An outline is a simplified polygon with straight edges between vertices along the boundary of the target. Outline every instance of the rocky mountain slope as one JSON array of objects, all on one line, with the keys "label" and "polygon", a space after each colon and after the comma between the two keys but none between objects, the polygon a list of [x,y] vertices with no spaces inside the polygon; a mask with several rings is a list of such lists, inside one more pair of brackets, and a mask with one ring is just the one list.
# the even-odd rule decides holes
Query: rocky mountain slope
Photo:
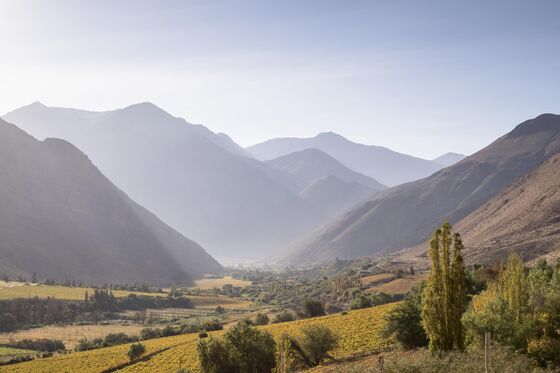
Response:
[{"label": "rocky mountain slope", "polygon": [[362,256],[391,252],[416,245],[424,241],[436,227],[446,220],[456,223],[488,201],[523,176],[560,151],[560,115],[545,114],[523,122],[507,135],[503,136],[485,148],[454,165],[441,170],[430,177],[383,191],[367,202],[358,206],[336,220],[318,229],[308,236],[291,244],[287,249],[288,255],[279,255],[281,264],[308,263],[339,258],[354,258]]}]

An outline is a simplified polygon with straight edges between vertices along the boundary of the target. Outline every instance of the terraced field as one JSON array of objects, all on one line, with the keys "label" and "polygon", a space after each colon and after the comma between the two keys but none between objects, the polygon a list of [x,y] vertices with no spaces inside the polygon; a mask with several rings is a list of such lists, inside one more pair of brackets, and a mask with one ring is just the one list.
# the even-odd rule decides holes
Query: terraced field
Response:
[{"label": "terraced field", "polygon": [[[147,348],[146,354],[151,355],[149,359],[129,365],[127,355],[129,344],[90,351],[60,355],[54,357],[10,366],[0,367],[0,372],[66,372],[70,373],[101,372],[108,370],[122,372],[176,372],[181,366],[197,372],[198,366],[196,346],[198,338],[196,334],[183,335],[152,340],[144,342]],[[372,308],[348,312],[346,315],[338,314],[280,324],[269,325],[262,328],[272,333],[276,339],[285,333],[296,335],[300,332],[302,325],[319,324],[326,325],[341,336],[339,346],[333,353],[334,357],[341,358],[363,353],[369,353],[383,350],[388,347],[389,341],[381,339],[380,332],[383,325],[383,316],[395,306],[391,304]],[[219,335],[224,332],[216,332],[211,335]]]}]

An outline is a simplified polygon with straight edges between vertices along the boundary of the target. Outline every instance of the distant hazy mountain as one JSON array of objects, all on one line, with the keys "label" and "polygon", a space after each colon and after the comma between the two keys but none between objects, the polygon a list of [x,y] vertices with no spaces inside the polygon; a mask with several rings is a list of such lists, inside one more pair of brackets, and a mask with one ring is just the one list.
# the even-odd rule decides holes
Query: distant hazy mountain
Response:
[{"label": "distant hazy mountain", "polygon": [[163,284],[187,280],[189,276],[220,271],[222,267],[196,243],[187,239],[160,221],[152,214],[134,202],[102,175],[83,153],[64,140],[50,139],[40,142],[16,127],[0,119],[0,270],[13,274],[30,274],[36,271],[41,278],[70,279],[96,283],[119,282],[147,282]]},{"label": "distant hazy mountain", "polygon": [[556,155],[544,163],[534,171],[528,174],[456,224],[455,229],[462,234],[466,247],[465,254],[471,262],[495,262],[506,257],[511,252],[516,252],[526,260],[530,260],[551,253],[560,254],[560,155]]},{"label": "distant hazy mountain", "polygon": [[484,204],[522,176],[538,167],[541,163],[560,151],[560,115],[545,114],[519,125],[510,133],[498,139],[489,146],[454,165],[446,168],[427,178],[386,190],[375,196],[372,200],[360,205],[335,221],[320,228],[305,238],[294,242],[288,249],[281,264],[302,264],[337,258],[355,258],[360,256],[391,252],[399,249],[413,246],[425,240],[435,228],[445,220],[455,223]]},{"label": "distant hazy mountain", "polygon": [[104,174],[133,198],[180,232],[200,243],[214,256],[251,259],[269,254],[270,250],[288,242],[325,220],[323,214],[293,191],[295,180],[284,180],[281,172],[250,158],[239,156],[243,151],[224,135],[217,135],[201,126],[196,126],[174,117],[150,103],[139,104],[113,111],[99,112],[47,107],[38,102],[11,112],[4,117],[38,138],[55,137],[66,139],[87,153]]},{"label": "distant hazy mountain", "polygon": [[336,176],[338,179],[349,182],[355,182],[361,184],[370,188],[374,191],[379,191],[385,189],[386,187],[372,178],[354,171],[350,169],[326,153],[317,149],[312,148],[296,152],[267,161],[265,163],[274,168],[291,174],[303,181],[308,185],[329,176]]},{"label": "distant hazy mountain", "polygon": [[456,163],[457,163],[465,158],[466,156],[462,154],[450,152],[448,152],[434,159],[433,158],[433,162],[437,163],[444,167],[447,167]]},{"label": "distant hazy mountain", "polygon": [[273,139],[247,148],[246,150],[260,160],[269,160],[295,152],[311,148],[319,149],[336,159],[349,168],[372,178],[385,185],[392,186],[426,177],[442,168],[440,164],[393,151],[384,147],[359,144],[352,142],[337,134],[330,132],[320,134],[312,138],[283,138]]},{"label": "distant hazy mountain", "polygon": [[300,195],[307,201],[321,209],[328,215],[332,217],[337,216],[348,209],[374,195],[376,191],[373,189],[357,182],[351,181],[346,181],[342,180],[336,176],[331,175],[315,181],[302,191]]}]

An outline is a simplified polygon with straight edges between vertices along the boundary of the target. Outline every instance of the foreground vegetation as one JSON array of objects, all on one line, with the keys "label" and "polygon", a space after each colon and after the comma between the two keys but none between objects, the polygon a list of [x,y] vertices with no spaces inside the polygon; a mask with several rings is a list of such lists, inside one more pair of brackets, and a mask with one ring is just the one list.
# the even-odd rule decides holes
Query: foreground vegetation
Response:
[{"label": "foreground vegetation", "polygon": [[[56,356],[10,366],[0,367],[0,372],[65,372],[99,372],[120,367],[123,372],[175,372],[180,368],[187,368],[193,371],[199,371],[199,364],[197,346],[199,339],[198,333],[194,333],[144,341],[146,351],[144,355],[150,357],[145,361],[139,361],[131,363],[127,354],[131,344],[126,344],[105,348]],[[378,352],[388,348],[390,342],[380,336],[384,323],[383,318],[395,305],[385,305],[378,307],[354,311],[321,317],[259,327],[259,329],[270,332],[276,341],[280,340],[284,334],[299,336],[303,327],[309,325],[325,325],[340,336],[340,340],[337,348],[332,351],[332,356],[336,358],[346,357],[359,353],[369,353]],[[224,331],[207,333],[219,337]]]}]

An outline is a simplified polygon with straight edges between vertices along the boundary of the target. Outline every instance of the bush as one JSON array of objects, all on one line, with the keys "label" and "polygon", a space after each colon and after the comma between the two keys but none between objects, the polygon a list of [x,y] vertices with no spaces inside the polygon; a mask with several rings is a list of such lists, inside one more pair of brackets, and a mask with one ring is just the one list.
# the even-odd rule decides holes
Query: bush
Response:
[{"label": "bush", "polygon": [[325,315],[325,310],[323,304],[319,301],[314,300],[310,299],[306,299],[303,303],[303,313],[308,317],[316,317]]},{"label": "bush", "polygon": [[111,333],[105,336],[104,340],[103,341],[103,347],[105,347],[132,342],[138,341],[138,337],[132,336],[128,336],[127,334],[120,332],[122,333]]},{"label": "bush", "polygon": [[207,373],[245,372],[260,373],[270,373],[275,366],[275,351],[276,345],[270,333],[262,331],[243,322],[241,322],[227,332],[222,339],[211,338],[199,341],[198,348],[200,370]]},{"label": "bush", "polygon": [[100,348],[103,342],[102,338],[89,339],[86,337],[84,337],[79,340],[77,345],[75,347],[75,351],[80,352],[78,351],[83,351]]},{"label": "bush", "polygon": [[141,343],[137,342],[139,343],[134,343],[131,345],[129,350],[127,354],[129,358],[130,362],[137,359],[144,354],[146,350],[145,346]]},{"label": "bush", "polygon": [[265,325],[269,324],[270,321],[268,316],[266,314],[258,313],[254,321],[255,325]]},{"label": "bush", "polygon": [[140,339],[145,340],[147,340],[161,337],[162,333],[160,329],[154,328],[145,328],[140,331]]},{"label": "bush", "polygon": [[[440,373],[455,372],[460,373],[481,372],[485,372],[484,359],[484,351],[477,348],[461,352],[453,352],[433,354],[428,351],[423,349],[411,354],[399,354],[387,359],[385,366],[385,373]],[[542,370],[535,369],[531,360],[526,356],[496,344],[491,348],[491,360],[492,372],[508,373],[533,372],[542,372]],[[371,370],[370,373],[377,372],[377,370]],[[364,373],[363,369],[356,372]]]},{"label": "bush", "polygon": [[332,358],[328,353],[338,345],[339,337],[330,329],[323,325],[309,325],[302,328],[302,338],[291,340],[291,347],[292,353],[295,359],[305,366],[309,367],[313,367],[318,365],[328,358]]},{"label": "bush", "polygon": [[223,330],[223,325],[216,320],[212,321],[209,321],[205,322],[202,326],[202,330],[209,332],[212,331]]},{"label": "bush", "polygon": [[42,339],[34,340],[24,339],[24,340],[13,343],[6,345],[13,348],[29,350],[44,352],[52,352],[61,351],[65,350],[65,346],[63,342],[59,340]]},{"label": "bush", "polygon": [[413,287],[406,296],[405,301],[395,307],[393,311],[386,316],[386,323],[382,334],[384,338],[393,338],[402,347],[409,349],[428,345],[428,340],[424,329],[421,323],[421,296],[423,288],[423,283]]},{"label": "bush", "polygon": [[290,312],[286,310],[285,310],[278,314],[277,314],[272,322],[273,323],[280,323],[294,321],[295,319],[294,315]]},{"label": "bush", "polygon": [[557,339],[553,339],[549,337],[543,336],[543,337],[529,341],[528,344],[527,351],[528,355],[536,360],[539,364],[544,367],[548,365],[555,367],[560,366],[560,343]]},{"label": "bush", "polygon": [[200,339],[204,339],[208,337],[208,333],[204,332],[200,332],[198,336],[199,336]]}]

